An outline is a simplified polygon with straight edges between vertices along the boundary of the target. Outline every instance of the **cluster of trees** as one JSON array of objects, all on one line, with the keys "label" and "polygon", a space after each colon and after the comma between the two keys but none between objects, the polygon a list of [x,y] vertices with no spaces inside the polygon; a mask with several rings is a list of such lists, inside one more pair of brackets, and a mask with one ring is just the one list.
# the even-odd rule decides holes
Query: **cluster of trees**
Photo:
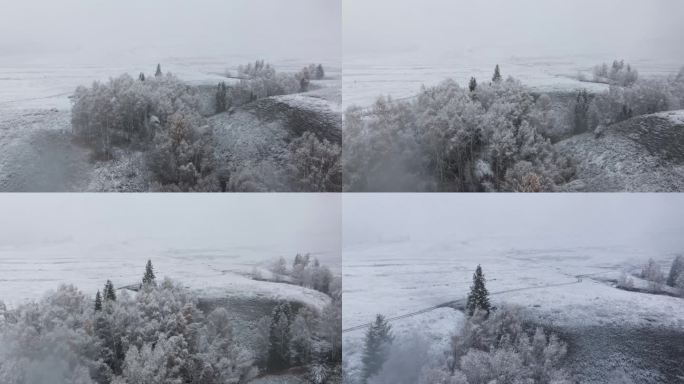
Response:
[{"label": "cluster of trees", "polygon": [[607,63],[603,63],[594,67],[593,70],[593,80],[597,82],[602,82],[622,86],[629,86],[635,83],[638,78],[638,71],[632,68],[630,64],[625,64],[623,60],[614,60],[610,68]]},{"label": "cluster of trees", "polygon": [[320,139],[313,133],[307,131],[301,136],[291,141],[288,147],[288,175],[294,191],[309,192],[319,192],[340,191],[342,187],[342,167],[341,163],[342,147],[325,139]]},{"label": "cluster of trees", "polygon": [[473,276],[473,283],[467,301],[467,319],[461,330],[452,338],[450,351],[441,358],[436,359],[429,353],[430,345],[426,340],[415,333],[398,343],[392,333],[391,328],[383,316],[378,315],[367,331],[362,361],[363,366],[360,378],[350,378],[350,382],[377,384],[460,384],[503,383],[568,384],[573,382],[570,376],[561,366],[562,360],[566,354],[566,345],[553,334],[548,334],[539,326],[532,332],[525,326],[520,310],[513,308],[493,309],[490,304],[482,270],[479,265]]},{"label": "cluster of trees", "polygon": [[327,266],[321,264],[318,259],[307,254],[297,254],[293,259],[291,268],[288,268],[288,264],[285,258],[281,257],[272,263],[271,271],[274,275],[276,280],[285,281],[321,292],[334,298],[338,295],[341,295],[341,278],[335,277]]},{"label": "cluster of trees", "polygon": [[341,279],[335,278],[327,267],[320,265],[317,259],[306,255],[297,254],[289,270],[286,259],[280,258],[270,267],[277,280],[285,279],[289,282],[320,291],[329,296],[332,301],[319,313],[307,307],[296,307],[288,303],[280,303],[274,308],[271,316],[260,319],[257,325],[258,333],[264,335],[259,343],[262,347],[257,349],[263,352],[257,356],[259,363],[269,371],[275,372],[292,367],[307,367],[309,380],[315,384],[330,383],[341,378],[342,342],[341,338],[342,300]]},{"label": "cluster of trees", "polygon": [[170,74],[162,75],[158,66],[158,74],[152,78],[140,76],[137,80],[126,74],[111,79],[106,83],[94,82],[90,88],[78,87],[73,97],[72,126],[74,134],[92,147],[97,156],[107,159],[111,158],[113,149],[118,147],[146,150],[148,167],[160,190],[214,190],[218,189],[214,171],[215,165],[212,150],[212,133],[206,125],[206,121],[199,113],[199,98],[195,90]]},{"label": "cluster of trees", "polygon": [[[652,257],[642,268],[639,277],[649,282],[649,291],[658,292],[663,290],[664,285],[677,289],[684,297],[684,256],[680,255],[676,256],[671,265],[669,272],[666,277],[661,267]],[[621,284],[619,280],[618,284],[624,288],[633,288],[633,281],[627,277],[626,284]]]},{"label": "cluster of trees", "polygon": [[423,88],[416,99],[411,101],[397,101],[381,96],[369,111],[353,107],[348,109],[345,116],[345,144],[343,151],[344,189],[357,191],[391,190],[464,191],[551,191],[570,180],[574,174],[574,169],[569,159],[556,152],[550,140],[541,133],[554,124],[556,118],[548,97],[535,97],[528,89],[512,78],[502,80],[498,69],[489,84],[479,84],[472,78],[468,88],[462,88],[452,80],[448,80],[435,87]]},{"label": "cluster of trees", "polygon": [[317,65],[313,63],[305,67],[298,73],[295,76],[299,82],[300,86],[300,91],[303,92],[308,91],[311,79],[318,80],[322,80],[325,76],[325,72],[323,66],[320,64]]},{"label": "cluster of trees", "polygon": [[267,371],[276,373],[294,367],[306,367],[311,383],[322,384],[339,378],[339,372],[342,353],[341,346],[341,298],[333,298],[330,304],[319,313],[307,307],[301,307],[297,310],[290,303],[281,303],[275,306],[271,316],[260,319],[257,325],[257,331],[260,336],[258,352],[256,356],[256,363]]},{"label": "cluster of trees", "polygon": [[0,380],[4,383],[76,383],[80,384],[101,383],[121,384],[214,383],[243,383],[257,375],[258,371],[253,362],[252,353],[238,344],[234,338],[229,314],[225,308],[219,308],[206,315],[196,307],[196,298],[178,284],[168,279],[157,285],[150,263],[139,292],[132,295],[125,291],[115,295],[111,282],[106,283],[104,295],[96,295],[95,302],[72,286],[62,286],[55,292],[38,302],[26,304],[5,313],[0,334],[3,347],[0,351]]},{"label": "cluster of trees", "polygon": [[149,384],[210,384],[245,383],[259,375],[260,371],[275,372],[294,366],[306,368],[311,382],[315,384],[335,383],[341,375],[341,287],[330,293],[331,302],[320,311],[283,302],[275,306],[271,316],[264,317],[255,324],[254,343],[250,348],[241,344],[234,336],[230,312],[224,308],[217,308],[206,314],[197,308],[197,298],[177,283],[167,278],[158,284],[151,261],[148,261],[141,283],[130,288],[138,291],[132,295],[127,289],[117,295],[112,282],[108,280],[102,293],[98,290],[93,301],[73,286],[65,285],[38,302],[23,305],[13,310],[0,310],[0,383]]},{"label": "cluster of trees", "polygon": [[[96,156],[108,160],[113,157],[116,148],[132,149],[144,151],[153,190],[168,191],[229,191],[260,190],[259,182],[249,170],[236,170],[229,164],[217,164],[216,137],[202,113],[202,99],[197,89],[186,84],[171,74],[163,74],[159,65],[155,77],[146,77],[142,72],[137,79],[125,74],[104,83],[96,82],[90,87],[78,87],[73,97],[72,120],[73,133],[93,149]],[[341,147],[309,132],[289,142],[282,156],[283,168],[276,170],[292,191],[340,191],[342,182]],[[278,74],[271,65],[259,60],[238,68],[240,83],[229,86],[223,81],[217,85],[215,97],[215,111],[219,113],[264,97],[300,92],[299,74]],[[312,79],[323,74],[323,67],[313,65]]]},{"label": "cluster of trees", "polygon": [[[608,73],[607,77],[618,79],[610,81],[609,90],[592,96],[583,90],[578,92],[576,99],[567,108],[570,119],[572,132],[577,133],[596,130],[609,125],[626,120],[632,117],[670,110],[684,108],[684,67],[678,75],[665,78],[653,78],[639,79],[636,75],[636,70],[621,62],[616,61],[609,71],[604,63],[600,72],[603,73],[605,66]],[[623,80],[626,76],[629,80]]]}]

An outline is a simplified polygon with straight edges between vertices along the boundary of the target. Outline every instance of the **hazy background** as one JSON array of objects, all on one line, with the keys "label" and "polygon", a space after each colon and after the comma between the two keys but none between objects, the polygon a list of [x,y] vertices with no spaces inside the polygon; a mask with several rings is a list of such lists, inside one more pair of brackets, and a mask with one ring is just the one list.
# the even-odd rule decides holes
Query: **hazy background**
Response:
[{"label": "hazy background", "polygon": [[341,0],[200,0],[196,1],[174,0],[59,0],[0,0],[0,57],[14,56],[63,55],[65,59],[97,61],[100,56],[117,60],[145,57],[155,58],[169,56],[217,56],[221,54],[259,54],[263,57],[304,57],[321,61],[339,59],[341,48]]},{"label": "hazy background", "polygon": [[[340,255],[341,211],[340,196],[332,194],[239,194],[228,196],[205,194],[3,194],[0,199],[0,249],[4,251],[48,245],[71,245],[84,250],[93,247],[100,249],[125,244],[124,249],[236,249],[240,248],[259,249],[274,252],[273,256],[287,255],[292,252],[323,252],[329,255]],[[87,252],[82,256],[87,259]]]},{"label": "hazy background", "polygon": [[427,56],[444,55],[490,55],[503,54],[541,56],[548,55],[603,55],[628,58],[655,55],[669,58],[684,59],[684,47],[681,43],[684,33],[684,2],[677,0],[515,0],[343,0],[344,57],[364,54],[415,51]]},{"label": "hazy background", "polygon": [[345,247],[394,241],[427,242],[437,244],[454,244],[475,241],[488,246],[509,248],[526,247],[635,246],[641,249],[657,251],[684,251],[684,221],[684,194],[609,194],[344,194],[343,199],[343,239]]}]

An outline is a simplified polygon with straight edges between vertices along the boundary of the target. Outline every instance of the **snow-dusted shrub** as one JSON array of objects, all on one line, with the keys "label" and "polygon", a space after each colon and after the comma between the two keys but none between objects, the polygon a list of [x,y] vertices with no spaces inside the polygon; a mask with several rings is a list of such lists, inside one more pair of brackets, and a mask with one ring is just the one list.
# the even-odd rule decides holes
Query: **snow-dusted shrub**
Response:
[{"label": "snow-dusted shrub", "polygon": [[627,290],[635,288],[634,287],[634,282],[632,278],[625,272],[623,271],[617,281],[617,288],[629,289]]},{"label": "snow-dusted shrub", "polygon": [[381,97],[368,112],[354,107],[348,110],[345,117],[345,143],[343,147],[344,189],[358,191],[389,190],[504,191],[513,189],[512,183],[506,183],[506,174],[517,162],[526,161],[531,164],[540,180],[541,190],[552,190],[557,185],[568,182],[573,172],[568,159],[558,155],[549,139],[539,133],[549,129],[552,120],[558,117],[549,111],[548,100],[537,103],[529,91],[516,80],[510,78],[504,81],[480,85],[473,91],[462,88],[452,80],[448,80],[435,87],[423,88],[414,102],[398,102]]},{"label": "snow-dusted shrub", "polygon": [[289,172],[294,190],[312,192],[330,192],[341,191],[342,185],[341,152],[341,147],[324,139],[320,141],[313,132],[305,132],[302,136],[292,141],[289,146]]},{"label": "snow-dusted shrub", "polygon": [[662,271],[661,267],[655,260],[651,258],[643,267],[641,273],[641,277],[649,282],[649,289],[653,292],[662,290],[662,286],[665,282],[665,277]]}]

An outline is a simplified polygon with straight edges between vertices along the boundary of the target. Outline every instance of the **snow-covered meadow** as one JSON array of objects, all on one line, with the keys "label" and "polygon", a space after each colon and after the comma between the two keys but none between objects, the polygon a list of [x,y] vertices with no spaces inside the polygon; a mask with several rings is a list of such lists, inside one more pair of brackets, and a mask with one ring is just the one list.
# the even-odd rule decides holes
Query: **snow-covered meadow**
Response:
[{"label": "snow-covered meadow", "polygon": [[[310,253],[338,274],[340,270],[339,243],[339,198],[332,196],[273,196],[251,197],[244,195],[229,199],[208,196],[134,195],[7,195],[0,202],[5,208],[1,226],[9,228],[0,239],[0,300],[11,306],[42,297],[46,291],[55,289],[61,284],[73,284],[88,295],[93,295],[110,278],[117,288],[140,282],[147,259],[152,260],[159,277],[170,277],[206,298],[236,297],[296,300],[318,307],[325,305],[329,299],[319,292],[293,285],[253,280],[251,275],[254,268],[268,268],[279,256],[291,261],[296,253]],[[288,214],[297,222],[286,224]]]},{"label": "snow-covered meadow", "polygon": [[[402,196],[384,195],[344,196],[344,247],[343,254],[344,308],[343,322],[345,358],[351,372],[358,370],[366,328],[352,329],[372,321],[376,313],[391,318],[410,315],[390,322],[398,341],[412,333],[424,334],[431,343],[432,352],[440,356],[448,347],[451,337],[463,323],[463,313],[451,307],[462,307],[472,281],[472,275],[478,263],[483,267],[493,306],[512,305],[522,307],[529,321],[559,330],[592,327],[604,328],[667,329],[684,333],[684,309],[682,298],[621,290],[614,286],[622,272],[637,274],[648,258],[655,258],[666,272],[675,255],[682,252],[681,227],[672,221],[684,211],[683,199],[678,196],[638,195],[538,195],[533,198],[519,195],[499,195],[495,198],[457,194],[425,197],[411,194]],[[443,303],[450,307],[428,310]]]},{"label": "snow-covered meadow", "polygon": [[[382,53],[382,55],[364,54],[345,55],[343,59],[343,82],[344,106],[369,106],[380,96],[390,96],[395,99],[411,98],[418,93],[422,85],[433,86],[448,78],[455,80],[460,86],[466,86],[471,77],[475,77],[479,83],[491,81],[495,65],[499,64],[503,78],[511,76],[519,80],[525,85],[539,92],[565,92],[580,89],[596,92],[607,90],[608,85],[579,80],[580,76],[592,80],[592,67],[604,62],[612,62],[616,57],[595,54],[582,56],[572,55],[523,56],[501,54],[488,54],[479,50],[474,50],[465,54],[426,55],[421,52]],[[636,57],[629,61],[637,69],[642,77],[661,77],[670,76],[677,73],[682,65],[681,61]]]}]

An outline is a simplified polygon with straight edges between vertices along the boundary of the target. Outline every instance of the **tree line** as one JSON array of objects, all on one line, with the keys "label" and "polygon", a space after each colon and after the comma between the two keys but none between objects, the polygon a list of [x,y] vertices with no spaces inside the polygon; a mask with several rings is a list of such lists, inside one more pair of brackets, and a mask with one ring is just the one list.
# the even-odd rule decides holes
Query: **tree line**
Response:
[{"label": "tree line", "polygon": [[[232,316],[227,308],[220,307],[205,313],[197,307],[197,297],[179,284],[167,278],[158,283],[152,264],[149,260],[139,284],[117,293],[111,280],[107,280],[102,291],[98,291],[93,298],[85,295],[72,285],[63,285],[39,301],[23,304],[15,309],[0,311],[0,383],[149,384],[188,383],[207,384],[246,383],[261,374],[296,365],[305,368],[306,376],[316,383],[332,383],[340,375],[338,363],[341,359],[341,293],[334,293],[330,304],[320,311],[301,306],[296,312],[288,302],[275,305],[272,318],[267,317],[264,343],[248,347],[239,342],[234,333]],[[254,338],[258,339],[262,334],[258,323],[254,325]]]}]

